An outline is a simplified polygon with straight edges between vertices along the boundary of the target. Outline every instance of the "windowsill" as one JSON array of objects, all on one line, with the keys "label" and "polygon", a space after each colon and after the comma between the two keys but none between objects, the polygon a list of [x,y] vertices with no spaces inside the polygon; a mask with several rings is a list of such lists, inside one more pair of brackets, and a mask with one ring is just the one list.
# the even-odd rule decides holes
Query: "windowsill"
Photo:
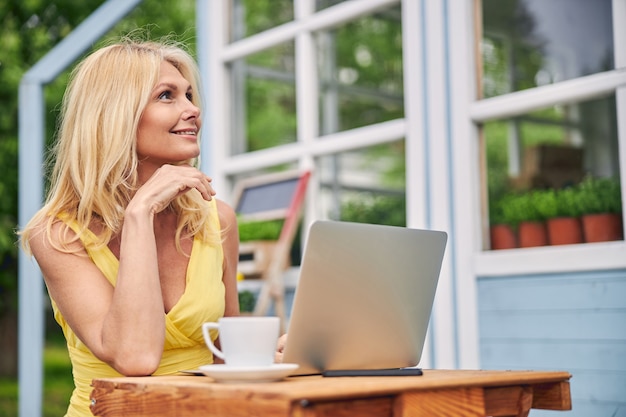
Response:
[{"label": "windowsill", "polygon": [[[474,263],[474,274],[480,277],[551,273],[578,272],[596,270],[626,269],[626,241],[614,241],[613,242],[591,243],[575,245],[550,246],[481,252],[476,255]],[[285,289],[292,290],[296,288],[299,276],[300,267],[290,267],[285,273],[284,278]],[[251,279],[237,282],[239,291],[249,290],[254,292],[260,290],[264,281],[260,279]]]},{"label": "windowsill", "polygon": [[605,270],[626,268],[626,241],[613,241],[611,242],[591,243],[575,245],[549,246],[531,248],[513,249],[481,252],[476,255],[474,265],[474,273],[480,277],[551,273],[573,272],[595,270]]}]

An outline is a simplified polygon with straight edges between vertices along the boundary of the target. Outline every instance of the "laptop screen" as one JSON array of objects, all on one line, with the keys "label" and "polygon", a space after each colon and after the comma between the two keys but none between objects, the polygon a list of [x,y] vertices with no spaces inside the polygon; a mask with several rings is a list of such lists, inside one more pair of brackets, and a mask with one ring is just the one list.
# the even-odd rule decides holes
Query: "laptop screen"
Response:
[{"label": "laptop screen", "polygon": [[446,232],[369,224],[328,221],[317,221],[311,226],[305,248],[289,326],[283,362],[299,364],[298,374],[320,373],[327,370],[380,369],[416,366],[421,356],[447,240]]}]

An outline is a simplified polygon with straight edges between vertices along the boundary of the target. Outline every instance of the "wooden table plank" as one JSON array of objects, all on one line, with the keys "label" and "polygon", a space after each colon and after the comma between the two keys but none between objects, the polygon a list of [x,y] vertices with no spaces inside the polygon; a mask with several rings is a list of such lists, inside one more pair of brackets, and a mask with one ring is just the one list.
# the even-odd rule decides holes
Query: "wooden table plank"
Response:
[{"label": "wooden table plank", "polygon": [[158,377],[145,377],[145,383],[137,383],[137,379],[133,378],[133,384],[123,382],[116,386],[95,387],[90,397],[92,401],[91,410],[95,416],[124,416],[129,415],[140,417],[196,416],[213,417],[285,416],[289,415],[291,405],[278,395],[264,393],[254,394],[247,390],[232,389],[227,391],[205,389],[215,384],[206,379],[204,384],[192,384],[190,387],[175,380],[176,384],[150,384],[150,381]]},{"label": "wooden table plank", "polygon": [[534,393],[532,407],[537,409],[560,410],[571,410],[572,408],[571,400],[570,383],[566,381],[551,383],[533,385]]},{"label": "wooden table plank", "polygon": [[434,416],[447,417],[455,417],[459,416],[472,417],[483,417],[486,415],[482,389],[477,387],[465,388],[420,391],[410,391],[399,395],[395,400],[393,417],[430,417]]},{"label": "wooden table plank", "polygon": [[313,403],[306,400],[298,402],[294,405],[291,416],[296,417],[352,417],[356,416],[363,417],[371,417],[392,416],[392,411],[393,397],[377,397],[373,398],[339,401],[333,401]]},{"label": "wooden table plank", "polygon": [[[358,415],[368,415],[367,412],[376,410],[378,415],[416,416],[427,415],[421,409],[430,403],[453,414],[471,416],[486,415],[486,410],[493,415],[521,415],[528,408],[572,409],[569,394],[569,372],[497,371],[458,371],[425,370],[423,376],[395,377],[324,378],[320,376],[294,377],[279,382],[230,384],[218,383],[207,377],[189,376],[138,377],[99,379],[92,382],[93,413],[104,417],[120,415],[151,416],[155,417],[176,415],[231,416],[313,416],[350,415],[350,411],[359,410]],[[531,387],[530,395],[527,389],[519,387]],[[509,402],[516,402],[517,406],[511,406]]]},{"label": "wooden table plank", "polygon": [[511,416],[524,417],[528,416],[530,410],[533,402],[533,386],[523,385],[525,386],[514,386],[489,388],[485,388],[484,392],[485,400],[485,414],[491,416],[497,417],[504,416]]}]

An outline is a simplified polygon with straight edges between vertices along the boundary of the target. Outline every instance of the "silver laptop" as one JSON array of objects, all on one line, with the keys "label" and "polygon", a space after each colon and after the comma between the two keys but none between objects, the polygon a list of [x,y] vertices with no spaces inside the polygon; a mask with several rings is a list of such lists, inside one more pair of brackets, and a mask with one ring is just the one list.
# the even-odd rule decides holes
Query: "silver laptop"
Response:
[{"label": "silver laptop", "polygon": [[300,365],[297,374],[316,374],[330,371],[379,370],[415,367],[420,361],[447,239],[446,232],[367,224],[329,221],[317,221],[311,226],[305,248],[288,329],[288,337],[283,359],[283,363],[296,363]]}]

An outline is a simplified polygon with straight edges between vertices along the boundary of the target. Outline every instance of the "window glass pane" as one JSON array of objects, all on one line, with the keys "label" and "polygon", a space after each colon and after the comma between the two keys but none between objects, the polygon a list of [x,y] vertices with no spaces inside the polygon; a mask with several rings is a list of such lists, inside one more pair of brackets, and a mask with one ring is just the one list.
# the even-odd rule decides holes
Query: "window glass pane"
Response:
[{"label": "window glass pane", "polygon": [[[503,223],[513,227],[516,232],[516,246],[526,247],[555,244],[582,243],[595,241],[590,231],[583,228],[573,232],[577,236],[576,240],[567,240],[566,232],[552,232],[555,218],[573,217],[577,220],[572,223],[584,226],[588,221],[588,214],[611,213],[616,224],[605,240],[623,240],[621,220],[620,168],[619,164],[615,97],[611,96],[590,101],[546,108],[512,119],[487,122],[482,129],[486,153],[486,180],[488,187],[488,203],[491,227]],[[545,234],[540,241],[529,242],[524,232],[526,221],[537,221]],[[491,233],[491,249],[498,249],[497,238]]]},{"label": "window glass pane", "polygon": [[231,36],[231,41],[236,41],[272,28],[288,22],[294,20],[293,5],[293,0],[233,0],[231,12],[232,19]]},{"label": "window glass pane", "polygon": [[405,158],[404,140],[392,143],[379,145],[360,150],[322,157],[316,164],[317,174],[320,178],[322,214],[331,219],[356,222],[402,226],[406,225],[405,194]]},{"label": "window glass pane", "polygon": [[289,42],[233,62],[232,67],[232,85],[233,109],[232,120],[233,154],[254,151],[296,141],[296,108],[293,42]]},{"label": "window glass pane", "polygon": [[394,7],[346,24],[331,31],[317,33],[317,38],[321,95],[320,112],[321,124],[320,133],[325,134],[332,133],[403,117],[404,113],[403,102],[402,43],[401,30],[401,19],[399,7]]},{"label": "window glass pane", "polygon": [[316,0],[316,10],[321,10],[335,5],[344,2],[348,0]]},{"label": "window glass pane", "polygon": [[482,84],[483,97],[490,97],[609,70],[614,68],[613,53],[612,0],[483,0],[483,37],[481,47],[484,74]]}]

